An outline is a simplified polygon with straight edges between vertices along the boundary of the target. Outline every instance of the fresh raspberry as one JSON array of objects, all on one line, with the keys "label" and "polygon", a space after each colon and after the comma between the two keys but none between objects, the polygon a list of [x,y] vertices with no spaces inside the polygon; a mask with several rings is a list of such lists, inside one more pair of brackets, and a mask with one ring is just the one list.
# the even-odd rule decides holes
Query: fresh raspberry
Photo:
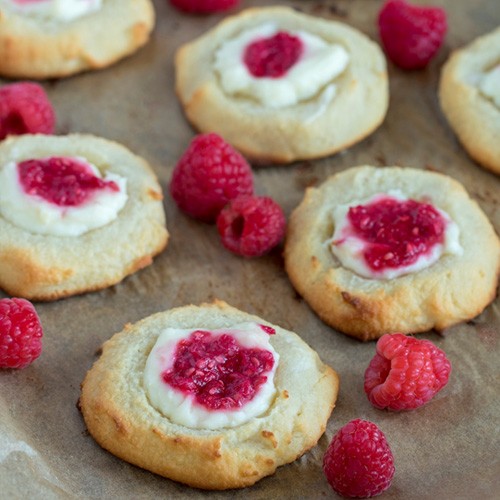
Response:
[{"label": "fresh raspberry", "polygon": [[170,185],[170,192],[180,209],[195,218],[208,222],[214,222],[221,209],[232,199],[242,194],[253,194],[253,177],[251,168],[244,158],[219,136],[213,133],[199,135],[195,137],[179,161],[174,169]]},{"label": "fresh raspberry", "polygon": [[0,140],[4,139],[7,135],[18,135],[32,133],[52,134],[55,126],[55,114],[51,104],[43,88],[38,84],[30,82],[19,82],[6,85],[0,88]]},{"label": "fresh raspberry", "polygon": [[447,384],[451,370],[451,365],[447,358],[445,353],[428,340],[421,340],[398,333],[383,335],[377,343],[375,356],[371,361],[365,373],[364,380],[364,389],[371,403],[379,409],[404,410],[414,409],[426,403]]},{"label": "fresh raspberry", "polygon": [[244,62],[251,74],[255,77],[263,77],[278,78],[284,75],[298,60],[303,52],[303,44],[299,37],[290,34],[286,32],[279,32],[271,37],[257,40],[247,46],[244,53]]},{"label": "fresh raspberry", "polygon": [[20,298],[0,299],[0,368],[23,368],[30,364],[41,354],[42,346],[41,338],[43,334],[41,324],[37,313],[34,307],[29,301]]},{"label": "fresh raspberry", "polygon": [[323,463],[323,469],[329,483],[335,491],[344,496],[354,498],[366,498],[376,496],[389,488],[395,471],[393,456],[384,434],[374,423],[359,418],[351,421],[341,428],[333,438],[324,456]]},{"label": "fresh raspberry", "polygon": [[239,0],[170,0],[171,4],[178,9],[185,12],[192,13],[206,14],[224,11],[232,8],[239,4]]},{"label": "fresh raspberry", "polygon": [[286,225],[286,220],[281,208],[275,201],[268,197],[241,196],[231,201],[220,213],[217,219],[217,228],[222,240],[223,245],[232,252],[247,257],[255,257],[260,256],[268,252],[278,244],[284,236]]},{"label": "fresh raspberry", "polygon": [[381,9],[378,20],[380,35],[386,54],[395,64],[407,70],[424,68],[436,53],[443,42],[447,29],[446,11],[440,7],[417,6],[409,4],[404,0],[388,0]]}]

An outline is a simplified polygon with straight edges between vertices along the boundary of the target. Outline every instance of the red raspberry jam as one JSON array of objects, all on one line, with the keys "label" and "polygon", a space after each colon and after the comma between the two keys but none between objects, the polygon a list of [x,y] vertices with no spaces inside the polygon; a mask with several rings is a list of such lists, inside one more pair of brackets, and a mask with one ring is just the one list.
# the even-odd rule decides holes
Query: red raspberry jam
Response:
[{"label": "red raspberry jam", "polygon": [[196,330],[188,338],[180,341],[176,348],[173,366],[162,374],[163,380],[171,386],[188,394],[193,394],[197,403],[211,410],[229,410],[239,408],[252,399],[258,391],[259,387],[267,381],[267,374],[274,366],[274,355],[269,351],[258,348],[248,348],[241,346],[229,333],[214,337],[210,331]]},{"label": "red raspberry jam", "polygon": [[304,49],[303,44],[299,37],[280,31],[271,37],[259,39],[251,43],[246,47],[243,58],[245,64],[251,74],[255,77],[265,77],[278,78],[283,76],[298,60],[302,54]]},{"label": "red raspberry jam", "polygon": [[259,327],[265,332],[269,335],[273,335],[276,333],[275,329],[269,326],[261,324],[259,324]]},{"label": "red raspberry jam", "polygon": [[105,181],[94,174],[88,165],[73,158],[55,157],[27,160],[18,164],[19,179],[24,190],[27,194],[41,197],[47,201],[60,206],[78,206],[87,201],[97,190],[109,189],[113,191],[119,191],[118,185],[113,181]]},{"label": "red raspberry jam", "polygon": [[368,245],[364,252],[364,258],[373,271],[380,271],[387,268],[398,268],[412,265],[420,256],[428,255],[436,244],[443,244],[446,222],[442,216],[432,205],[411,200],[402,201],[391,197],[383,197],[371,203],[350,208],[348,212],[348,219],[352,226],[354,234],[363,239]]}]

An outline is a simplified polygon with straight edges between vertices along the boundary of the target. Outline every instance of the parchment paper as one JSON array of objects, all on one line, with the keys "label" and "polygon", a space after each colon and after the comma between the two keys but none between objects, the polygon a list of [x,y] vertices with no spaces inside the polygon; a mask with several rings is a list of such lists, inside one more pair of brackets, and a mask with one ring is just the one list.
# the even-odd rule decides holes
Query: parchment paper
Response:
[{"label": "parchment paper", "polygon": [[[57,133],[86,132],[119,141],[150,162],[165,189],[165,206],[171,238],[168,248],[150,266],[109,289],[52,303],[36,304],[44,326],[44,350],[40,358],[24,371],[0,371],[0,498],[200,498],[220,499],[335,498],[321,471],[322,455],[335,431],[357,416],[377,423],[386,434],[395,455],[396,474],[391,488],[382,497],[389,499],[453,498],[473,499],[498,497],[500,490],[499,386],[499,353],[500,299],[496,299],[475,321],[453,327],[441,335],[431,332],[420,336],[436,342],[446,352],[454,367],[449,385],[426,406],[408,413],[391,413],[374,409],[363,393],[363,373],[375,350],[375,342],[363,344],[325,326],[292,288],[282,267],[281,248],[260,259],[244,260],[222,249],[215,227],[196,222],[180,213],[169,196],[167,188],[173,166],[195,133],[184,118],[174,93],[173,54],[178,47],[217,23],[224,15],[190,16],[179,13],[164,0],[156,0],[157,24],[151,43],[135,55],[107,69],[44,84],[58,114]],[[77,406],[80,382],[96,358],[100,345],[128,322],[134,322],[154,312],[181,305],[209,301],[216,297],[298,333],[341,375],[340,395],[324,436],[316,447],[292,464],[279,468],[276,474],[245,490],[225,492],[202,492],[152,474],[120,460],[100,448],[87,433]],[[331,174],[359,164],[411,166],[436,169],[462,181],[500,232],[500,178],[482,169],[465,154],[439,110],[436,92],[439,70],[450,51],[495,28],[500,22],[499,0],[436,0],[448,10],[449,30],[444,47],[426,71],[404,72],[390,64],[390,108],[384,124],[372,136],[343,153],[317,161],[254,169],[258,194],[274,196],[288,215],[302,198],[306,186],[319,183]],[[344,21],[377,40],[376,17],[382,0],[302,1],[284,2],[308,13]],[[247,1],[241,7],[270,4],[262,0]]]}]

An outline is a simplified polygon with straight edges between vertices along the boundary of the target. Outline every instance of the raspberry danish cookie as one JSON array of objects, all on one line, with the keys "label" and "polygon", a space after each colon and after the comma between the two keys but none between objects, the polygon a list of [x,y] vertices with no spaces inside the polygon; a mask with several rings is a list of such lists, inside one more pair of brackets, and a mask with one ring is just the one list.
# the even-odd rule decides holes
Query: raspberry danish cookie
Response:
[{"label": "raspberry danish cookie", "polygon": [[337,397],[339,382],[335,372],[321,362],[317,354],[295,334],[231,307],[223,302],[181,307],[153,315],[125,328],[104,344],[102,355],[87,374],[82,384],[80,407],[89,432],[101,446],[122,459],[168,478],[202,489],[224,489],[246,487],[275,472],[278,466],[292,462],[316,444],[323,433]]},{"label": "raspberry danish cookie", "polygon": [[209,32],[180,48],[176,56],[176,90],[189,121],[202,132],[216,132],[252,160],[282,163],[327,156],[358,142],[376,129],[385,117],[388,103],[388,86],[385,57],[379,47],[360,32],[342,23],[301,14],[288,7],[250,8],[237,15],[226,19]]},{"label": "raspberry danish cookie", "polygon": [[445,175],[416,169],[393,167],[379,168],[364,166],[349,169],[331,177],[318,188],[309,188],[302,202],[291,215],[285,247],[285,267],[292,283],[317,314],[329,325],[347,334],[363,340],[375,339],[386,333],[398,331],[405,333],[425,331],[434,328],[439,330],[477,316],[494,298],[500,269],[500,242],[492,226],[475,201],[471,200],[462,185]]},{"label": "raspberry danish cookie", "polygon": [[38,300],[50,300],[107,287],[119,282],[126,276],[151,263],[153,257],[166,247],[168,237],[162,200],[162,191],[153,172],[145,161],[116,143],[88,135],[74,135],[63,136],[25,135],[6,139],[0,145],[0,286],[11,295]]},{"label": "raspberry danish cookie", "polygon": [[43,79],[68,76],[86,70],[103,68],[134,52],[148,41],[154,22],[154,10],[151,0],[0,0],[0,75],[13,78]]},{"label": "raspberry danish cookie", "polygon": [[441,75],[439,93],[441,107],[450,125],[457,135],[460,141],[471,157],[484,167],[500,175],[500,27],[496,30],[477,39],[463,48],[454,52],[444,66]]}]

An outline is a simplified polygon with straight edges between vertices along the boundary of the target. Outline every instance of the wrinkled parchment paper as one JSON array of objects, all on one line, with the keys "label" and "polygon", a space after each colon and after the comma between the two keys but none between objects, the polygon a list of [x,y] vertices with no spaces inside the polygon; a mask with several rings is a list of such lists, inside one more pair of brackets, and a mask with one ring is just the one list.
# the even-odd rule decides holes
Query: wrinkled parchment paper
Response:
[{"label": "wrinkled parchment paper", "polygon": [[[293,290],[284,271],[280,248],[267,257],[246,261],[222,249],[215,228],[190,219],[179,212],[167,193],[164,200],[172,241],[152,265],[110,289],[37,306],[45,330],[43,355],[24,371],[0,371],[0,498],[209,498],[214,499],[335,498],[321,471],[322,456],[330,439],[341,426],[356,417],[372,420],[384,430],[395,455],[396,474],[392,486],[381,498],[493,499],[500,490],[499,361],[500,299],[496,299],[475,321],[448,329],[442,336],[432,332],[422,334],[444,348],[454,367],[449,385],[429,404],[417,410],[400,414],[374,410],[363,393],[363,373],[375,350],[375,343],[362,344],[325,326]],[[134,322],[154,312],[189,303],[199,303],[217,298],[300,334],[341,376],[341,389],[336,408],[318,445],[293,464],[279,468],[276,474],[245,490],[225,492],[202,492],[152,474],[120,460],[100,448],[88,434],[77,407],[80,382],[97,357],[99,346],[128,322]],[[500,232],[500,178],[480,168],[464,152],[439,111],[436,93],[439,71],[449,52],[500,25],[499,0],[437,0],[431,3],[446,7],[450,26],[444,47],[426,71],[404,72],[389,64],[391,99],[385,124],[369,138],[345,152],[324,159],[255,170],[257,193],[274,197],[288,214],[301,201],[305,187],[322,182],[329,175],[359,164],[410,166],[435,169],[462,181]],[[217,23],[224,15],[188,16],[175,11],[166,0],[156,0],[157,25],[150,43],[137,54],[104,70],[43,83],[58,114],[57,133],[84,132],[119,141],[150,162],[166,192],[172,168],[194,134],[184,117],[174,94],[173,55],[178,47]],[[382,0],[299,1],[284,2],[321,17],[345,21],[378,41],[375,19]],[[241,7],[270,4],[262,0],[243,1]]]}]

